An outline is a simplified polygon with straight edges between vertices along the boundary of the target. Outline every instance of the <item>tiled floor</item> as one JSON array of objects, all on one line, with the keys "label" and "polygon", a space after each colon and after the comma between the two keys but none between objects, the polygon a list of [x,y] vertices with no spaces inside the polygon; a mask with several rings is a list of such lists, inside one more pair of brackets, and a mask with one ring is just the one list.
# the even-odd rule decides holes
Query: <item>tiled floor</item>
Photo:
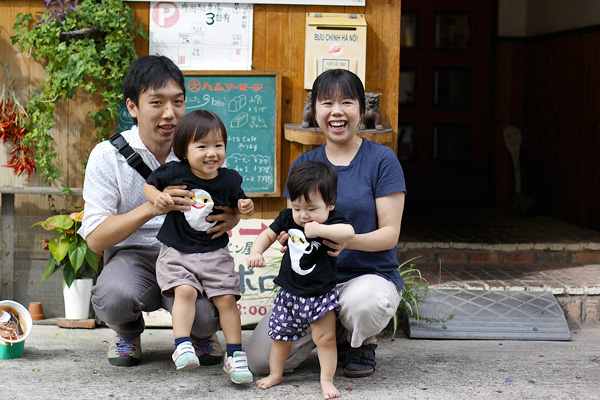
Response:
[{"label": "tiled floor", "polygon": [[[409,248],[429,248],[433,251],[440,246],[447,248],[449,243],[458,249],[497,250],[504,245],[522,250],[529,248],[563,250],[584,248],[590,251],[600,251],[600,232],[553,218],[540,215],[524,218],[516,216],[507,210],[479,207],[464,207],[460,208],[439,208],[427,210],[405,210],[400,245]],[[522,263],[499,263],[453,262],[419,263],[417,259],[415,262],[431,286],[437,288],[497,289],[512,290],[548,290],[557,295],[600,295],[600,263],[543,263],[538,262]]]},{"label": "tiled floor", "polygon": [[539,290],[550,291],[556,295],[600,295],[600,264],[574,266],[529,264],[522,263],[506,264],[473,264],[453,263],[444,265],[422,264],[418,265],[421,272],[432,288],[454,288],[496,290]]}]

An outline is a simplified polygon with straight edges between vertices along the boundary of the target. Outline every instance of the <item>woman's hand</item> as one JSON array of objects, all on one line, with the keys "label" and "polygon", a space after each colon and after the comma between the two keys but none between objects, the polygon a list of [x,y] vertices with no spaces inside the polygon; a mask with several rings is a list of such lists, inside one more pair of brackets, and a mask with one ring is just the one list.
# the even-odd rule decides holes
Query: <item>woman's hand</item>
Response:
[{"label": "woman's hand", "polygon": [[212,214],[207,216],[206,220],[210,222],[217,221],[218,223],[214,226],[210,228],[206,231],[207,234],[212,235],[211,239],[216,239],[235,227],[239,222],[241,218],[241,215],[237,214],[233,208],[229,207],[223,207],[215,206],[214,209],[222,209],[224,212],[220,214]]},{"label": "woman's hand", "polygon": [[332,249],[333,250],[327,251],[328,255],[332,257],[337,257],[340,253],[346,246],[347,243],[338,243],[332,242],[324,238],[323,243],[324,245]]}]

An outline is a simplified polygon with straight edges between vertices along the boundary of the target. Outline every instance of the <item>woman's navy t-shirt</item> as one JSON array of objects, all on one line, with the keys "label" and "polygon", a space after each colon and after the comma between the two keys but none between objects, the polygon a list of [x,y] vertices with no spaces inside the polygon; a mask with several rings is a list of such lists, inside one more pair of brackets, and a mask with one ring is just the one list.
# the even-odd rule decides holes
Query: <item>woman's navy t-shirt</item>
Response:
[{"label": "woman's navy t-shirt", "polygon": [[[327,158],[324,145],[310,152],[301,154],[292,164],[292,168],[299,162],[310,160],[322,161],[331,165],[335,168],[338,174],[338,191],[335,209],[341,211],[354,227],[356,234],[372,232],[378,228],[378,222],[375,199],[397,192],[406,191],[405,181],[402,168],[394,152],[388,147],[364,139],[356,155],[348,166],[334,166]],[[393,249],[375,252],[367,252],[348,249],[344,249],[337,258],[338,282],[344,282],[361,275],[368,274],[376,274],[395,283],[399,290],[403,289],[404,283],[398,272],[397,245]],[[289,194],[286,187],[284,195],[289,198]]]}]

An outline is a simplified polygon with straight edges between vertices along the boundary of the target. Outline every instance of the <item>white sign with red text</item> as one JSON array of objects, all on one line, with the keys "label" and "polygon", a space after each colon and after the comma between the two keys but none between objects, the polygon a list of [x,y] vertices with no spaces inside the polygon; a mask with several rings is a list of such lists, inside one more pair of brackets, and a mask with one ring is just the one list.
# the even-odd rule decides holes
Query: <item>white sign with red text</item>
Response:
[{"label": "white sign with red text", "polygon": [[149,53],[153,55],[163,55],[171,58],[181,70],[251,70],[252,60],[253,4],[200,3],[188,2],[182,3],[172,2],[152,2],[150,6],[150,26]]}]

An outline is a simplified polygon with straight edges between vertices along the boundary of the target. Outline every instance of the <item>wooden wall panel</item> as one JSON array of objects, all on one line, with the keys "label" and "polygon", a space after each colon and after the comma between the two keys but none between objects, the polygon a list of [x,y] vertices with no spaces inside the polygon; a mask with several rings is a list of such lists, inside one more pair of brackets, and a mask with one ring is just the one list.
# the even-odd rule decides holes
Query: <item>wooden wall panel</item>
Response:
[{"label": "wooden wall panel", "polygon": [[[281,113],[282,135],[284,123],[300,123],[306,92],[303,87],[304,74],[305,12],[364,13],[367,21],[367,44],[366,91],[382,92],[381,109],[385,125],[397,126],[400,28],[400,0],[368,0],[365,7],[274,5],[254,5],[253,64],[254,69],[276,69],[282,72],[282,96]],[[62,182],[72,187],[81,187],[83,180],[81,161],[86,158],[93,144],[92,124],[87,113],[102,105],[98,99],[79,93],[77,99],[61,104],[57,108],[59,122],[54,130],[59,154],[57,162],[64,174]],[[18,82],[24,91],[35,90],[44,77],[43,67],[19,54],[9,44],[10,28],[1,30],[1,56],[16,72]],[[43,10],[42,4],[35,0],[0,1],[0,19],[2,27],[12,27],[17,12]],[[256,218],[273,218],[285,205],[285,198],[256,198]],[[301,146],[290,143],[282,138],[281,155],[281,187],[284,187],[289,166],[302,150]],[[150,2],[131,2],[127,4],[134,9],[137,22],[141,22],[148,30]],[[136,46],[139,55],[148,54],[148,44],[137,37]],[[7,184],[1,179],[0,184]]]}]

